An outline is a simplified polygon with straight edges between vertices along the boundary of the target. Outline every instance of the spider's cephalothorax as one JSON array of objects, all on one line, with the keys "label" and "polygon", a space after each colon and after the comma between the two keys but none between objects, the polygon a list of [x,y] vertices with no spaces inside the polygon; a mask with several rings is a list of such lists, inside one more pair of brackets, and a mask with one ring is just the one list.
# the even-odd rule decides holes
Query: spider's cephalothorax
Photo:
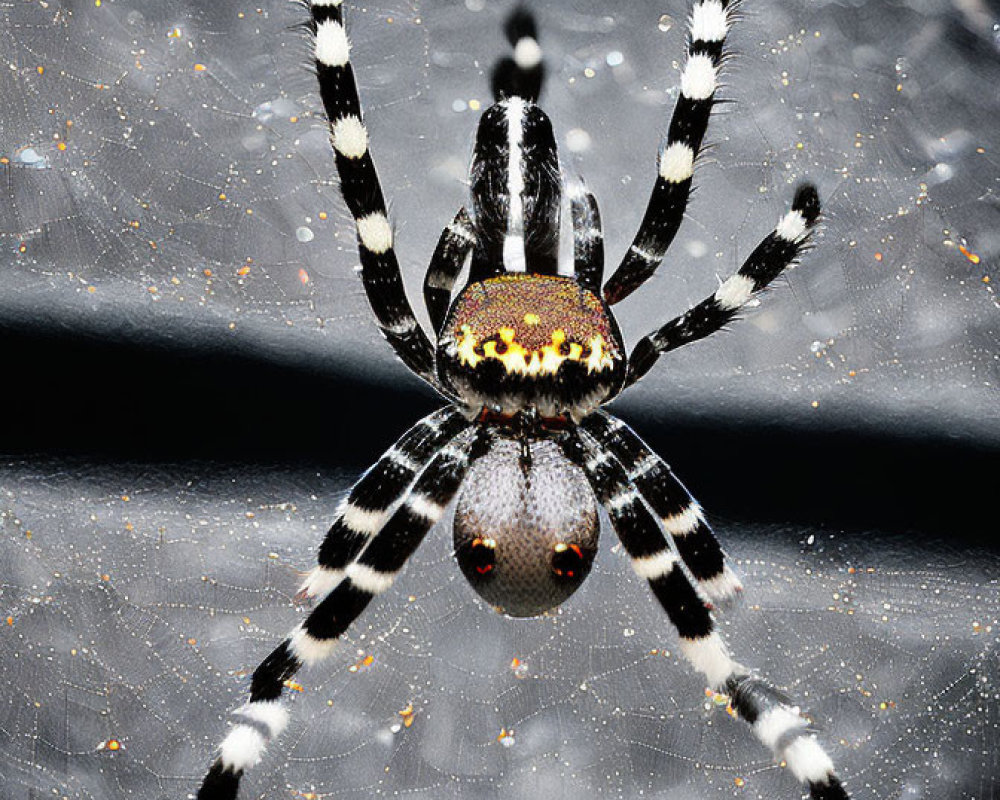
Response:
[{"label": "spider's cephalothorax", "polygon": [[505,274],[470,284],[457,299],[445,323],[438,345],[438,371],[443,384],[471,409],[486,408],[506,415],[534,409],[543,417],[556,417],[565,414],[580,420],[619,390],[625,378],[626,361],[623,343],[615,321],[600,298],[568,277],[549,275],[519,275]]},{"label": "spider's cephalothorax", "polygon": [[[603,286],[604,249],[597,202],[578,179],[563,181],[550,120],[536,104],[545,74],[534,19],[517,8],[505,24],[513,55],[498,62],[491,79],[496,103],[485,112],[477,133],[471,173],[471,214],[462,208],[442,233],[424,280],[424,299],[436,336],[436,346],[418,323],[404,289],[386,207],[370,153],[339,0],[307,0],[315,44],[314,57],[344,199],[356,225],[362,281],[380,329],[405,364],[451,403],[412,426],[358,481],[340,506],[300,595],[315,604],[302,623],[255,668],[248,696],[198,793],[199,800],[235,800],[242,773],[259,761],[268,742],[279,735],[289,721],[282,694],[297,670],[328,658],[347,629],[376,596],[388,590],[419,543],[454,501],[455,557],[474,588],[490,605],[511,616],[536,615],[565,601],[586,577],[596,552],[600,507],[604,509],[635,572],[649,587],[679,635],[678,649],[713,689],[728,694],[732,707],[795,778],[808,784],[813,800],[846,800],[847,793],[805,719],[782,693],[733,659],[715,628],[712,606],[733,598],[742,588],[697,503],[666,465],[627,425],[600,408],[647,372],[662,354],[718,331],[803,252],[820,213],[816,188],[804,183],[796,192],[790,209],[738,270],[702,301],[639,340],[629,355],[609,308],[642,285],[659,266],[683,218],[696,162],[712,109],[726,36],[733,18],[731,0],[696,0],[692,8],[687,53],[676,106],[659,153],[654,186],[638,232],[616,271]],[[562,195],[567,196],[574,244],[572,262],[559,258]],[[452,289],[468,261],[468,282],[453,300]]]},{"label": "spider's cephalothorax", "polygon": [[[535,410],[545,418],[567,414],[579,420],[620,390],[626,374],[626,353],[618,328],[605,302],[599,297],[598,280],[580,281],[571,268],[560,271],[558,247],[560,235],[561,175],[551,123],[543,111],[527,99],[506,96],[484,113],[479,125],[471,174],[472,208],[472,247],[469,284],[457,297],[440,330],[437,351],[437,370],[443,385],[470,409],[487,408],[510,416],[522,410]],[[590,272],[604,268],[594,259]],[[501,87],[509,82],[494,78]]]}]

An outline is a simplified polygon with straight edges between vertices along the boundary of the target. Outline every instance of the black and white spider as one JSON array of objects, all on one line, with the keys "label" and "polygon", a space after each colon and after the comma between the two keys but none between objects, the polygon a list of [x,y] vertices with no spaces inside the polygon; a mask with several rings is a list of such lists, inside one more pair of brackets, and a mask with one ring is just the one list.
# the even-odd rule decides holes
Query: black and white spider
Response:
[{"label": "black and white spider", "polygon": [[[603,287],[603,241],[596,199],[577,180],[564,186],[550,119],[537,105],[544,69],[533,18],[523,9],[514,10],[505,27],[514,52],[493,69],[494,104],[479,122],[471,170],[471,211],[460,210],[442,234],[423,283],[425,303],[437,335],[436,345],[425,335],[407,300],[357,93],[340,0],[311,0],[310,9],[315,62],[344,200],[356,224],[362,280],[379,327],[405,364],[451,402],[415,425],[359,480],[340,507],[302,592],[316,603],[306,618],[254,671],[248,703],[241,707],[197,796],[202,800],[236,797],[240,778],[288,723],[281,697],[284,681],[331,655],[339,638],[377,594],[387,591],[407,560],[456,497],[454,530],[456,559],[476,591],[500,611],[515,616],[536,615],[565,601],[587,576],[594,557],[599,526],[598,505],[605,509],[637,574],[647,582],[680,636],[680,650],[711,686],[730,695],[732,705],[759,738],[819,800],[847,798],[829,758],[792,702],[731,658],[713,623],[710,603],[726,600],[742,589],[697,504],[665,464],[626,425],[600,409],[648,371],[660,355],[718,330],[801,254],[820,213],[817,191],[808,183],[797,190],[790,210],[737,271],[710,296],[641,340],[628,356],[611,308],[654,274],[679,226],[690,194],[694,167],[715,99],[717,76],[734,10],[728,0],[701,0],[692,7],[687,58],[680,79],[680,93],[658,161],[658,174],[640,229],[617,271]],[[573,263],[558,258],[563,189],[568,194],[574,241]],[[468,260],[468,283],[452,302],[452,288]]]}]

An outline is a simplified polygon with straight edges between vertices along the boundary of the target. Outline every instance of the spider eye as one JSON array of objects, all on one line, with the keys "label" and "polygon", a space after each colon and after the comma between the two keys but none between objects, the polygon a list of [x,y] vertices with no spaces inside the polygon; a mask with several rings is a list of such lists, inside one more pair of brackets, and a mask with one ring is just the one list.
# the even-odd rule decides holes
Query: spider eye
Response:
[{"label": "spider eye", "polygon": [[475,537],[470,544],[468,551],[468,565],[478,574],[484,576],[492,572],[496,565],[496,543],[494,539]]},{"label": "spider eye", "polygon": [[554,545],[551,563],[553,573],[560,578],[572,579],[581,575],[583,569],[586,565],[586,559],[579,545],[560,542]]}]

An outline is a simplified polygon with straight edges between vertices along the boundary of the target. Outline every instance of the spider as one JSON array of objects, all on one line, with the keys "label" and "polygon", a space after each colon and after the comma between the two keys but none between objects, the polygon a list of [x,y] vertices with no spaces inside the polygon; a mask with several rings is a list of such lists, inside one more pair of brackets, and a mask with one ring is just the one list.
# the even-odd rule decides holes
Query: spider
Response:
[{"label": "spider", "polygon": [[[602,289],[603,239],[597,202],[580,180],[563,181],[551,121],[537,104],[545,73],[534,18],[520,6],[508,16],[505,31],[514,52],[496,64],[491,78],[495,103],[480,117],[470,172],[471,210],[460,209],[439,239],[423,284],[425,304],[437,338],[433,344],[418,322],[405,293],[356,87],[340,0],[307,1],[316,70],[344,200],[355,222],[363,285],[382,333],[408,368],[446,397],[450,404],[415,424],[364,474],[341,504],[300,595],[315,602],[305,619],[254,671],[250,691],[198,793],[200,800],[235,799],[241,778],[287,724],[282,687],[300,668],[320,663],[375,596],[387,590],[423,538],[452,506],[456,560],[474,589],[497,610],[512,616],[535,616],[564,602],[586,578],[594,559],[603,506],[638,576],[646,581],[677,631],[683,655],[712,687],[728,694],[737,713],[818,800],[840,800],[848,796],[829,758],[792,702],[731,658],[713,622],[712,607],[742,590],[699,506],[667,466],[629,427],[601,408],[642,377],[665,352],[714,333],[801,255],[818,220],[821,202],[813,185],[800,185],[787,212],[741,267],[709,297],[640,340],[629,355],[611,309],[653,275],[680,225],[691,190],[693,172],[711,112],[734,4],[725,0],[700,0],[693,5],[680,93],[658,161],[658,174],[641,226],[621,264]],[[568,199],[574,240],[572,263],[558,257],[563,193]],[[468,282],[452,301],[452,289],[468,261]]]}]

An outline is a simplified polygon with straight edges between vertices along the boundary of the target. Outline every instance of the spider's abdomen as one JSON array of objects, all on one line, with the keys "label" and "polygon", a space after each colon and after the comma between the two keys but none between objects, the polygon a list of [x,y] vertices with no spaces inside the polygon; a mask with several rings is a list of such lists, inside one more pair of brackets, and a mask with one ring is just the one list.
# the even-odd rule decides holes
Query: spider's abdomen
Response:
[{"label": "spider's abdomen", "polygon": [[601,299],[569,277],[528,274],[507,274],[470,284],[457,298],[442,329],[437,354],[440,380],[473,409],[484,407],[507,415],[533,408],[546,418],[567,414],[581,419],[619,389],[625,374],[625,350],[616,324]]},{"label": "spider's abdomen", "polygon": [[459,492],[453,528],[456,557],[465,576],[479,595],[500,612],[517,617],[536,616],[561,604],[578,588],[589,572],[596,552],[600,524],[595,497],[582,470],[568,461],[556,443],[549,439],[529,440],[527,444],[508,438],[496,438],[487,454],[472,464]]}]

